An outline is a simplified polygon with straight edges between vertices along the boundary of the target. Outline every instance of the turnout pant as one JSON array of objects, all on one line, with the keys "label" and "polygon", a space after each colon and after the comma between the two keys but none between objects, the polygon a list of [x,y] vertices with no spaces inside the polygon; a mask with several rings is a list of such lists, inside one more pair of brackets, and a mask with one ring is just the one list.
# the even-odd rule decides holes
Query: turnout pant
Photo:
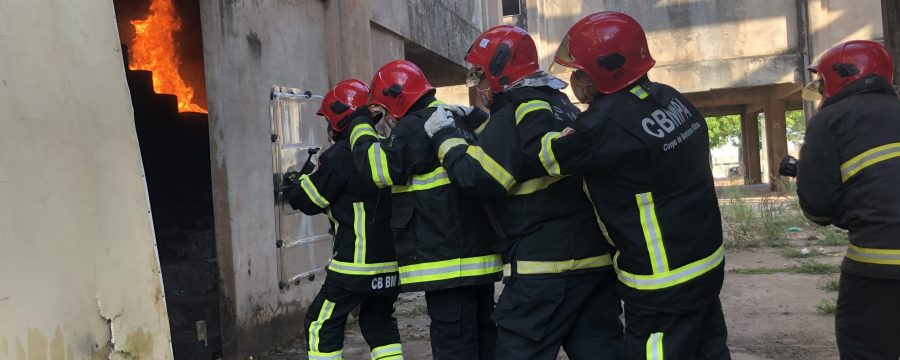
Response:
[{"label": "turnout pant", "polygon": [[397,322],[393,315],[393,305],[398,296],[399,292],[386,292],[382,297],[364,293],[354,292],[330,283],[326,280],[306,314],[305,323],[307,334],[309,360],[329,360],[342,358],[345,327],[348,315],[355,307],[360,306],[359,325],[363,336],[371,350],[371,359],[376,360],[394,360],[403,359]]},{"label": "turnout pant", "polygon": [[493,316],[498,325],[497,359],[519,359],[556,360],[562,346],[569,359],[621,359],[622,328],[619,318],[620,303],[615,290],[616,275],[611,269],[607,271],[537,279],[533,278],[512,277],[507,280]]},{"label": "turnout pant", "polygon": [[626,350],[626,359],[669,360],[681,359],[686,360],[727,360],[731,358],[726,342],[727,338],[727,330],[720,301],[717,297],[706,306],[691,313],[667,313],[646,310],[632,304],[624,303]]},{"label": "turnout pant", "polygon": [[839,291],[835,321],[837,342],[841,360],[897,360],[900,356],[900,312],[897,307],[900,303],[900,280],[872,278],[843,273],[840,278]]},{"label": "turnout pant", "polygon": [[433,355],[434,360],[491,360],[493,356],[496,339],[496,327],[489,317],[494,306],[494,283],[429,291],[425,292],[428,313],[431,319],[430,330],[430,336]]}]

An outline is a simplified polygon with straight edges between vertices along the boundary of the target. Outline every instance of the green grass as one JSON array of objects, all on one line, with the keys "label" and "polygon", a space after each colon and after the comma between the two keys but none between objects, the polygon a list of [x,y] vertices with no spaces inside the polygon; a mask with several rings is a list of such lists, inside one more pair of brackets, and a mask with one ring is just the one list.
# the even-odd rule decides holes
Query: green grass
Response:
[{"label": "green grass", "polygon": [[790,272],[798,273],[811,274],[832,274],[840,272],[839,266],[836,265],[826,264],[813,260],[806,260],[796,265],[790,266]]},{"label": "green grass", "polygon": [[836,304],[834,301],[826,299],[822,299],[820,303],[816,305],[816,309],[819,314],[826,315],[833,315],[836,311]]},{"label": "green grass", "polygon": [[839,288],[839,281],[837,280],[830,280],[824,284],[820,284],[817,288],[828,292],[837,292]]},{"label": "green grass", "polygon": [[820,242],[821,245],[826,246],[846,246],[849,242],[847,233],[844,232],[832,226],[825,227],[827,228],[822,228],[819,232],[824,238]]},{"label": "green grass", "polygon": [[787,268],[762,267],[757,267],[755,268],[733,268],[730,272],[737,274],[771,274],[783,272],[787,272]]},{"label": "green grass", "polygon": [[782,249],[782,255],[788,258],[807,258],[814,257],[820,255],[814,251],[808,251],[807,253],[803,253],[802,251],[795,248],[790,247],[786,247]]}]

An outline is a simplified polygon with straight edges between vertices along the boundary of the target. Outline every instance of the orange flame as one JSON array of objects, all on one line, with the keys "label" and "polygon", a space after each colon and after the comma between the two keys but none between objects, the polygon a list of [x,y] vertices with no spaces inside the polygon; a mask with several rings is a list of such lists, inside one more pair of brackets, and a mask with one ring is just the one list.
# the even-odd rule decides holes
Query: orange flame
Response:
[{"label": "orange flame", "polygon": [[181,28],[181,20],[178,16],[171,0],[152,0],[148,17],[143,20],[136,20],[130,21],[136,31],[130,48],[131,58],[129,67],[133,70],[147,70],[152,72],[154,91],[160,94],[175,94],[178,99],[178,107],[180,112],[200,112],[204,113],[208,111],[193,102],[194,89],[186,84],[182,78],[179,71],[180,58],[176,51],[175,42],[173,34]]}]

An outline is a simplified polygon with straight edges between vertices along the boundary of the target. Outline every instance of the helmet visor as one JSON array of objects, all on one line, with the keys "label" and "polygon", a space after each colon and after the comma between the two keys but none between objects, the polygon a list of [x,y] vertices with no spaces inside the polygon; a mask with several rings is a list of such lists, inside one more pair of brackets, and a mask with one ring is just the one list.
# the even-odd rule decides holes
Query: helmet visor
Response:
[{"label": "helmet visor", "polygon": [[550,72],[557,74],[569,72],[573,70],[572,68],[576,68],[575,61],[569,50],[569,37],[567,35],[560,44],[554,56],[554,60],[550,68]]},{"label": "helmet visor", "polygon": [[821,78],[818,78],[811,81],[806,85],[802,91],[801,96],[804,100],[811,101],[818,101],[822,100],[823,82]]},{"label": "helmet visor", "polygon": [[470,66],[467,76],[466,86],[470,87],[474,87],[478,85],[484,75],[484,69],[478,66]]}]

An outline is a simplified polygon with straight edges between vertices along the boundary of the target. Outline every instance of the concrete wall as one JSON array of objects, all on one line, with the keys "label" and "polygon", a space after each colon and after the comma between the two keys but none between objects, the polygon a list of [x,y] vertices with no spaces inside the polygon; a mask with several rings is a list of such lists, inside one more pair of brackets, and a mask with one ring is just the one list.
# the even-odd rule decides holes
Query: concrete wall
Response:
[{"label": "concrete wall", "polygon": [[0,359],[171,359],[170,336],[146,188],[111,1],[65,2],[46,0],[0,1],[0,98],[0,250]]},{"label": "concrete wall", "polygon": [[884,40],[881,16],[881,0],[860,0],[848,1],[826,0],[808,0],[811,55],[813,59],[832,46],[843,41],[863,39],[880,41]]}]

